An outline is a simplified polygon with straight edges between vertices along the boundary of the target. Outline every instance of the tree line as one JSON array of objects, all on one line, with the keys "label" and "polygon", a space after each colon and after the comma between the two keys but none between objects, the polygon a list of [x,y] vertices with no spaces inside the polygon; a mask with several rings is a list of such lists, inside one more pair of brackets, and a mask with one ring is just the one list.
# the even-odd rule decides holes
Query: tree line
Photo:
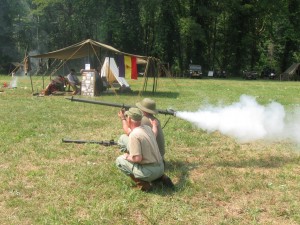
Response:
[{"label": "tree line", "polygon": [[190,64],[201,64],[204,71],[213,70],[225,70],[234,76],[240,76],[243,70],[260,70],[267,66],[281,72],[288,68],[291,64],[300,60],[300,28],[300,0],[153,0],[0,0],[0,7],[0,64],[3,70],[4,65],[12,61],[21,61],[25,53],[32,51],[39,53],[56,50],[89,38],[112,46],[122,51],[134,54],[152,56],[159,58],[169,65],[173,74],[184,74]]}]

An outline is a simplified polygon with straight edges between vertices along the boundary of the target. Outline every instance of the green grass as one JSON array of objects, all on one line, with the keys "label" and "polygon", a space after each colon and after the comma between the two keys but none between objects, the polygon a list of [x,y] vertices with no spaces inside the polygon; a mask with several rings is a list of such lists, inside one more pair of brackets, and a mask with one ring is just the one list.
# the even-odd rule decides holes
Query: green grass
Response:
[{"label": "green grass", "polygon": [[[0,224],[147,224],[300,224],[300,166],[299,147],[287,141],[268,142],[258,141],[242,144],[231,138],[217,132],[209,133],[196,128],[188,122],[175,117],[171,118],[164,130],[166,141],[166,155],[167,167],[166,172],[176,184],[176,191],[171,191],[159,186],[151,193],[142,193],[131,188],[132,182],[115,168],[115,159],[120,154],[116,146],[108,147],[90,144],[81,145],[61,143],[63,138],[90,140],[116,140],[122,132],[121,124],[117,116],[118,108],[67,101],[64,96],[37,97],[32,95],[30,79],[26,77],[18,80],[18,88],[14,89],[1,88],[0,97],[0,108]],[[279,102],[287,109],[291,109],[300,102],[299,82],[226,80],[210,79],[195,80],[185,79],[163,79],[159,80],[157,94],[139,92],[142,86],[142,79],[135,81],[129,81],[135,93],[131,94],[111,94],[97,97],[93,99],[133,105],[145,97],[150,97],[156,100],[158,108],[163,109],[171,107],[176,110],[196,110],[203,104],[228,104],[239,101],[240,94],[255,96],[260,104],[266,104],[273,100]],[[42,77],[33,77],[34,92],[42,90]],[[11,80],[10,76],[0,76],[0,85]],[[163,124],[168,120],[168,116],[158,115]],[[151,90],[151,79],[147,88]]]}]

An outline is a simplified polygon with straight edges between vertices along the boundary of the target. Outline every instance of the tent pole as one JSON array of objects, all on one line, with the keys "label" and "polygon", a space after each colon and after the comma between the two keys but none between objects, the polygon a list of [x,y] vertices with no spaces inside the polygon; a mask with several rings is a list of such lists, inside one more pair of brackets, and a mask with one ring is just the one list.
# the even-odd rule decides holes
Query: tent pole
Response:
[{"label": "tent pole", "polygon": [[146,73],[144,82],[143,91],[145,92],[147,88],[148,76]]},{"label": "tent pole", "polygon": [[158,77],[158,73],[155,73],[154,76],[154,80],[152,93],[154,94],[156,92],[157,86]]},{"label": "tent pole", "polygon": [[33,84],[31,74],[29,73],[30,80],[31,82],[32,93],[32,95],[34,91],[33,88]]},{"label": "tent pole", "polygon": [[154,92],[156,92],[157,88],[158,80],[158,78],[160,74],[161,69],[160,71],[160,65],[159,61],[156,60],[156,69],[157,69],[156,73],[155,88]]},{"label": "tent pole", "polygon": [[157,76],[155,80],[155,84],[154,93],[155,93],[157,89],[158,77]]},{"label": "tent pole", "polygon": [[109,82],[110,74],[109,72],[110,68],[110,55],[108,52],[107,56],[108,54],[108,60],[107,73],[107,79]]},{"label": "tent pole", "polygon": [[153,83],[152,94],[154,94],[156,90],[157,81],[157,77],[158,71],[156,70],[157,68],[157,61],[155,61],[155,65],[156,65],[154,68],[154,72],[153,76],[154,78]]},{"label": "tent pole", "polygon": [[156,78],[155,75],[153,79],[155,79],[153,81],[152,94],[154,93],[155,87],[155,82]]},{"label": "tent pole", "polygon": [[147,59],[147,63],[144,74],[144,80],[143,91],[145,92],[147,88],[148,76],[149,66],[151,58],[150,57]]},{"label": "tent pole", "polygon": [[44,88],[44,73],[42,76],[43,86],[43,90]]},{"label": "tent pole", "polygon": [[90,64],[90,47],[91,43],[88,48],[88,64]]}]

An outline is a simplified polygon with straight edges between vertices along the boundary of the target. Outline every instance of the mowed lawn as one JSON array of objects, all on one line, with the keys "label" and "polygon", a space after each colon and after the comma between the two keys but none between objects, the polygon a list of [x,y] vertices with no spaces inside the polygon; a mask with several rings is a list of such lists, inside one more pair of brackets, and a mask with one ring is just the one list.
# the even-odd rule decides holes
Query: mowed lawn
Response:
[{"label": "mowed lawn", "polygon": [[[161,115],[157,115],[163,125],[166,123],[164,130],[166,142],[166,172],[172,179],[176,186],[174,191],[166,189],[158,184],[151,193],[143,193],[132,188],[133,183],[116,168],[115,160],[120,153],[117,146],[104,146],[93,144],[70,144],[62,142],[62,138],[86,140],[117,140],[122,131],[121,123],[117,115],[119,108],[70,101],[64,96],[50,96],[40,97],[33,95],[29,77],[19,77],[16,89],[0,88],[0,224],[6,225],[33,224],[183,224],[295,224],[300,224],[300,146],[288,140],[267,142],[263,140],[241,143],[231,137],[215,132],[209,133],[180,118]],[[152,79],[148,79],[148,91],[142,94],[143,78],[136,81],[128,80],[134,92],[130,94],[119,94],[112,92],[92,99],[116,103],[132,105],[146,97],[153,98],[157,103],[157,108],[162,109],[172,108],[178,111],[195,111],[205,104],[217,105],[221,103],[227,105],[239,101],[240,96],[244,94],[255,97],[260,104],[265,105],[274,100],[283,105],[288,112],[292,110],[300,104],[300,82],[285,82],[265,80],[248,81],[236,79],[202,79],[198,80],[162,78],[158,80],[157,93],[152,94]],[[32,81],[34,94],[42,90],[42,78],[34,76]],[[0,79],[0,85],[11,82],[11,77],[2,75]],[[45,80],[47,86],[49,78]]]}]

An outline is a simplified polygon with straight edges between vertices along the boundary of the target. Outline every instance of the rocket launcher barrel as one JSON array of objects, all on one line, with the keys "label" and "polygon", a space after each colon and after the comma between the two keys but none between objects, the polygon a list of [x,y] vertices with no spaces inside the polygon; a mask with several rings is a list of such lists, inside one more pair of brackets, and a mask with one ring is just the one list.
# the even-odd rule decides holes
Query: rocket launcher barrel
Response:
[{"label": "rocket launcher barrel", "polygon": [[117,145],[119,144],[113,140],[107,141],[102,141],[86,140],[79,140],[67,139],[63,138],[62,141],[64,143],[68,143],[85,144],[97,144],[106,146]]},{"label": "rocket launcher barrel", "polygon": [[[73,96],[70,98],[65,98],[71,101],[81,102],[86,103],[102,105],[107,106],[113,107],[124,108],[126,110],[127,110],[132,107],[136,107],[137,106],[121,104],[108,102],[99,101],[93,100],[89,100],[85,99],[75,98]],[[165,110],[157,109],[157,110],[159,114],[170,115],[176,116],[176,111],[169,109]]]}]

